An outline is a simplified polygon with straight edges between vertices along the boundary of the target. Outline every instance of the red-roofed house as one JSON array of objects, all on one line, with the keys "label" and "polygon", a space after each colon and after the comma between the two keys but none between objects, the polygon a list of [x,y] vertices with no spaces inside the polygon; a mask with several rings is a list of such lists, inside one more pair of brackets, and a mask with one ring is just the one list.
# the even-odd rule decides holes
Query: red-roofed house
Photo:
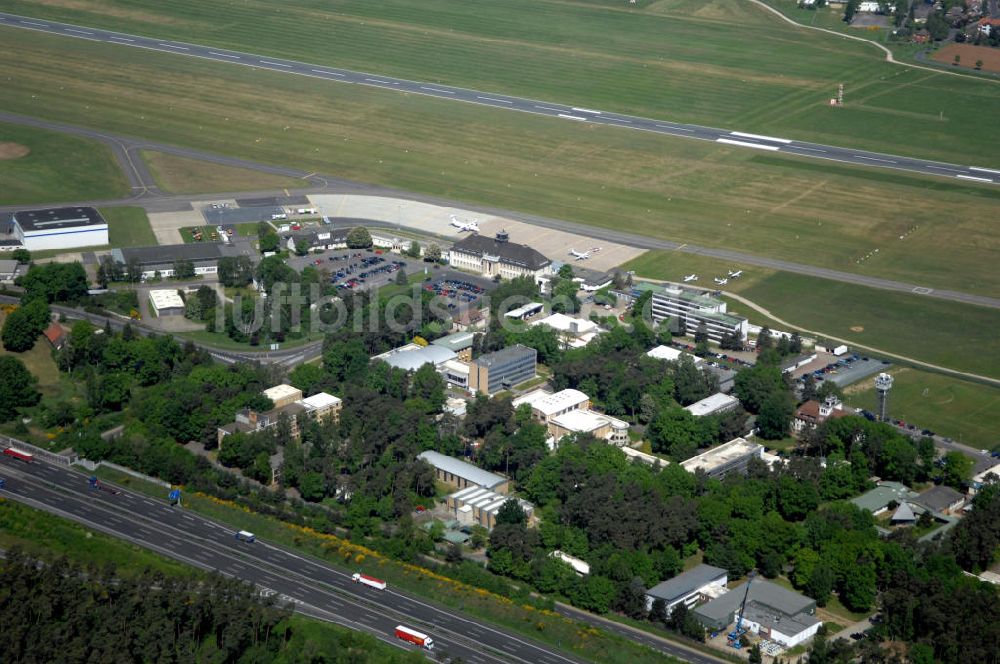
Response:
[{"label": "red-roofed house", "polygon": [[55,350],[61,350],[67,341],[68,335],[66,330],[58,322],[53,322],[49,326],[43,333],[46,338]]},{"label": "red-roofed house", "polygon": [[807,429],[814,429],[828,419],[847,416],[854,414],[844,409],[839,399],[832,395],[827,397],[822,404],[814,400],[805,401],[796,411],[792,423],[792,428],[795,433],[799,433]]},{"label": "red-roofed house", "polygon": [[980,33],[984,35],[989,36],[994,29],[1000,28],[1000,19],[990,18],[981,18],[977,23],[978,28]]}]

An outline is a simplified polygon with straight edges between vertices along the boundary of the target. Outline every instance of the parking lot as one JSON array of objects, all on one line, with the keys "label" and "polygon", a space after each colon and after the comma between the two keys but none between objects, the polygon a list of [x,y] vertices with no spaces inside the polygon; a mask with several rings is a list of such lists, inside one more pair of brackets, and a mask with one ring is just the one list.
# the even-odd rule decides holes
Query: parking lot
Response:
[{"label": "parking lot", "polygon": [[446,301],[448,309],[457,309],[463,306],[475,306],[487,291],[490,284],[477,283],[467,276],[450,273],[441,276],[431,281],[424,283],[422,287],[426,292],[433,293]]},{"label": "parking lot", "polygon": [[827,380],[842,388],[855,383],[868,377],[888,369],[890,363],[857,354],[849,354],[838,357],[827,353],[817,353],[816,359],[793,372],[793,377],[800,382],[806,374],[812,374],[817,383]]}]

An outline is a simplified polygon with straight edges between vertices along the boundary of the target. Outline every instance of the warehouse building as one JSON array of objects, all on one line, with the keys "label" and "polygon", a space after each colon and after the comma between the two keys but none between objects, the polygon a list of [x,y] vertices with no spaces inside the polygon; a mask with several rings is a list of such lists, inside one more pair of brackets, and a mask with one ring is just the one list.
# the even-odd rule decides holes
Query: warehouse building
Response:
[{"label": "warehouse building", "polygon": [[671,615],[675,607],[682,603],[690,609],[699,603],[709,599],[714,599],[727,592],[728,575],[726,570],[706,564],[701,564],[672,578],[662,582],[646,591],[647,611],[651,610],[653,602],[657,599],[664,600],[667,616]]},{"label": "warehouse building", "polygon": [[761,637],[778,643],[787,648],[793,647],[813,637],[822,623],[815,617],[816,601],[763,579],[754,579],[747,592],[746,583],[739,585],[720,597],[694,609],[693,614],[708,630],[720,631],[735,623],[737,614],[746,596],[746,607],[743,614],[743,626],[749,631]]},{"label": "warehouse building", "polygon": [[421,452],[417,457],[430,465],[435,469],[438,480],[461,489],[474,486],[492,490],[501,494],[507,494],[509,487],[509,481],[506,477],[486,471],[474,465],[456,458],[448,456],[432,450]]},{"label": "warehouse building", "polygon": [[470,364],[468,388],[473,391],[489,395],[534,378],[536,370],[537,353],[535,349],[518,344],[476,358]]},{"label": "warehouse building", "polygon": [[515,500],[521,507],[530,522],[533,515],[533,505],[527,501],[510,497],[492,490],[476,486],[469,486],[446,497],[446,506],[453,511],[457,520],[465,526],[478,524],[491,531],[496,524],[496,518],[499,511],[508,500]]},{"label": "warehouse building", "polygon": [[474,342],[475,332],[458,332],[433,340],[431,345],[444,347],[457,354],[457,359],[464,362],[469,362],[472,358],[472,347]]},{"label": "warehouse building", "polygon": [[229,243],[198,243],[144,247],[114,248],[111,252],[112,259],[124,267],[132,261],[136,261],[142,273],[142,279],[152,278],[158,274],[162,277],[173,277],[176,262],[182,260],[192,261],[196,275],[214,274],[218,272],[218,263],[221,258],[241,256],[244,252]]},{"label": "warehouse building", "polygon": [[157,316],[178,315],[183,315],[185,307],[185,302],[176,289],[155,289],[149,291],[149,295],[150,303],[154,311]]},{"label": "warehouse building", "polygon": [[748,323],[747,319],[727,313],[727,305],[725,301],[678,287],[665,287],[652,290],[651,311],[653,322],[657,324],[668,319],[676,323],[678,331],[692,336],[704,322],[710,340],[718,342],[727,334],[734,334],[741,342],[747,339]]},{"label": "warehouse building", "polygon": [[720,478],[734,472],[744,473],[751,458],[761,458],[764,449],[762,445],[748,441],[743,438],[739,437],[682,462],[681,466],[691,474],[700,469],[710,476]]},{"label": "warehouse building", "polygon": [[723,414],[737,409],[740,405],[739,400],[735,397],[720,392],[712,395],[685,407],[685,409],[693,415],[700,417]]},{"label": "warehouse building", "polygon": [[408,371],[415,371],[425,364],[432,364],[436,370],[449,361],[456,360],[457,354],[445,346],[437,345],[420,346],[416,344],[408,344],[408,345],[381,355],[375,356],[372,360],[381,360],[393,367]]},{"label": "warehouse building", "polygon": [[109,245],[108,223],[94,207],[67,207],[15,212],[12,221],[13,239],[29,251],[58,250]]},{"label": "warehouse building", "polygon": [[525,276],[530,277],[537,283],[540,278],[552,274],[552,262],[535,249],[529,246],[510,242],[507,231],[501,231],[493,238],[476,234],[471,234],[453,245],[449,251],[448,260],[452,267],[477,273],[489,278],[498,276],[504,279],[512,279]]}]

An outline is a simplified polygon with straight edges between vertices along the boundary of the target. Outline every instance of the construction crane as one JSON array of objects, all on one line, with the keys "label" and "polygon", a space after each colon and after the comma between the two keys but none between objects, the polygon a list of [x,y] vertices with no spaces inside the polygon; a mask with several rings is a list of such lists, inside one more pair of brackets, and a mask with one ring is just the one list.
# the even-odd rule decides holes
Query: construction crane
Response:
[{"label": "construction crane", "polygon": [[734,629],[728,636],[729,645],[734,648],[739,649],[742,647],[742,638],[747,630],[743,626],[743,619],[750,588],[756,571],[751,571],[748,576],[744,597],[741,604]]}]

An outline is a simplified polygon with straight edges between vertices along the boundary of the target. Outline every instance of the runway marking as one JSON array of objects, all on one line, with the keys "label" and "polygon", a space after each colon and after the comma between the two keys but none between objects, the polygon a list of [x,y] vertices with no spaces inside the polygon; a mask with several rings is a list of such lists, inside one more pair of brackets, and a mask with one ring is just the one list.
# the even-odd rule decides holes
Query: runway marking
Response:
[{"label": "runway marking", "polygon": [[180,50],[186,50],[184,51],[191,50],[187,47],[174,45],[170,44],[162,43],[158,43],[158,45],[163,47]]},{"label": "runway marking", "polygon": [[368,78],[366,78],[363,80],[379,84],[386,85],[390,85],[391,83],[387,81],[384,81],[376,79]]},{"label": "runway marking", "polygon": [[793,144],[792,148],[811,151],[816,152],[825,153],[828,151],[821,149],[804,146],[794,145]]},{"label": "runway marking", "polygon": [[94,33],[92,32],[81,30],[70,28],[66,28],[65,31],[80,34],[89,35],[93,35]]},{"label": "runway marking", "polygon": [[912,289],[912,293],[924,295],[932,293],[933,289],[925,287],[915,287]]},{"label": "runway marking", "polygon": [[445,90],[431,87],[421,86],[420,89],[429,91],[434,92],[446,94],[451,94],[451,95],[455,94],[453,91]]},{"label": "runway marking", "polygon": [[602,113],[601,111],[584,108],[578,107],[572,107],[572,110],[578,112],[597,115],[601,115]]},{"label": "runway marking", "polygon": [[879,158],[864,156],[866,155],[851,155],[856,158],[857,158],[886,163],[896,163],[898,161]]},{"label": "runway marking", "polygon": [[772,151],[778,151],[780,147],[776,146],[759,144],[722,138],[717,138],[717,142],[739,146],[744,147],[748,147]]},{"label": "runway marking", "polygon": [[240,59],[240,56],[222,53],[211,51],[209,51],[209,54],[212,55],[234,59]]},{"label": "runway marking", "polygon": [[324,70],[312,69],[313,72],[321,74],[341,77],[345,77],[345,75],[340,73],[327,71]]},{"label": "runway marking", "polygon": [[760,135],[735,131],[731,131],[730,135],[744,138],[748,138],[788,144],[792,143],[792,141],[787,139],[772,137],[764,135]]},{"label": "runway marking", "polygon": [[128,43],[134,43],[135,40],[121,37],[113,36],[109,38],[116,41],[120,41]]},{"label": "runway marking", "polygon": [[631,124],[633,122],[630,120],[620,118],[610,117],[606,117],[605,120]]},{"label": "runway marking", "polygon": [[666,129],[683,131],[692,132],[695,130],[693,129],[682,127],[669,125],[657,124],[656,127]]},{"label": "runway marking", "polygon": [[560,109],[553,108],[537,105],[536,104],[535,108],[554,112],[558,113],[562,110]]},{"label": "runway marking", "polygon": [[274,62],[270,61],[260,60],[259,62],[262,64],[274,66],[279,66],[288,68],[292,68],[292,65],[281,63]]},{"label": "runway marking", "polygon": [[587,121],[587,118],[572,115],[563,113],[559,113],[557,117],[579,121]]},{"label": "runway marking", "polygon": [[928,168],[947,171],[957,173],[963,172],[960,170],[941,166],[933,165],[928,165]]},{"label": "runway marking", "polygon": [[48,28],[49,27],[51,27],[47,24],[30,21],[24,20],[20,21],[22,24],[31,25]]},{"label": "runway marking", "polygon": [[991,179],[960,174],[955,176],[958,178],[972,181],[988,183],[992,183],[994,181]]},{"label": "runway marking", "polygon": [[477,98],[480,99],[499,103],[512,104],[513,102],[511,101],[484,96],[477,95]]},{"label": "runway marking", "polygon": [[996,170],[987,168],[975,167],[969,167],[970,170],[984,172],[993,174],[1000,175],[1000,170]]}]

